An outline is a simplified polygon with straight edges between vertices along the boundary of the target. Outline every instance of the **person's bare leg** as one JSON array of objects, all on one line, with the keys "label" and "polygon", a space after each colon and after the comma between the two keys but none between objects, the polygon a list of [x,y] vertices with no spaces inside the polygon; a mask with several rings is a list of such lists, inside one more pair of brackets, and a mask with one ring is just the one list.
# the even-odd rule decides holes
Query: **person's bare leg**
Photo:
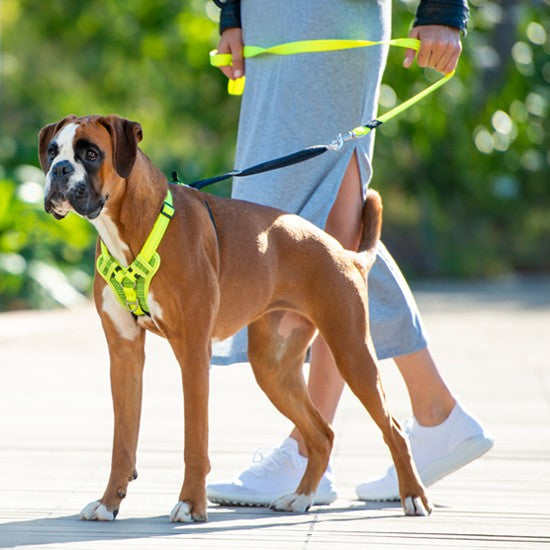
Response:
[{"label": "person's bare leg", "polygon": [[[414,415],[419,423],[426,426],[438,425],[447,418],[456,402],[442,378],[428,349],[424,348],[420,351],[393,358],[402,375],[408,390]],[[357,250],[360,238],[362,226],[361,216],[363,203],[358,162],[354,153],[345,173],[335,202],[329,214],[325,230],[341,242],[344,247],[351,250]],[[338,371],[329,348],[322,337],[318,337],[312,346],[308,388],[311,399],[326,420],[332,423],[344,386],[344,382]],[[300,454],[307,455],[299,432],[294,428],[290,436],[298,442]]]},{"label": "person's bare leg", "polygon": [[[295,488],[299,480],[299,470],[294,458],[289,458],[296,450],[285,441],[283,445],[261,460],[260,466],[264,462],[271,467],[258,477],[258,465],[254,464],[243,472],[237,480],[208,485],[208,496],[211,501],[221,503],[257,504],[264,501],[273,491],[274,479],[279,491],[282,485],[289,485],[289,492]],[[453,408],[455,401],[440,375],[427,348],[415,353],[398,357],[395,361],[407,385],[414,413],[419,423],[429,426],[443,422]],[[329,215],[325,229],[341,242],[347,249],[356,250],[360,241],[361,228],[362,198],[357,158],[353,155],[342,182],[337,198]],[[325,419],[331,423],[334,418],[344,385],[329,349],[323,338],[317,338],[313,344],[308,385],[308,391],[313,402]],[[466,423],[465,437],[476,442],[477,447],[465,458],[467,463],[489,449],[493,442],[483,433],[483,427],[462,414],[459,428]],[[391,499],[399,496],[397,480],[389,480],[389,488],[385,480],[388,474],[382,479],[384,485],[381,494],[378,488],[380,482],[376,480],[374,492],[369,482],[357,486],[357,495],[363,500]],[[330,503],[337,497],[329,474],[320,485],[320,503]],[[289,437],[298,443],[298,452],[303,456],[307,456],[300,434],[295,428]],[[462,465],[453,464],[453,469]],[[447,475],[452,469],[442,474]],[[424,428],[430,430],[439,428]]]},{"label": "person's bare leg", "polygon": [[413,413],[418,423],[424,426],[433,426],[441,424],[451,413],[456,403],[455,399],[440,374],[428,348],[424,348],[420,351],[393,358],[405,382],[410,398]]},{"label": "person's bare leg", "polygon": [[[353,154],[344,176],[335,202],[328,216],[325,230],[334,237],[346,248],[350,250],[357,250],[360,239],[362,227],[362,209],[363,203],[358,162],[355,154]],[[327,421],[332,423],[344,386],[344,382],[340,375],[333,358],[331,352],[323,338],[319,335],[312,346],[310,368],[308,382],[308,390],[312,401]],[[300,454],[307,456],[300,433],[294,428],[290,436],[297,441]]]}]

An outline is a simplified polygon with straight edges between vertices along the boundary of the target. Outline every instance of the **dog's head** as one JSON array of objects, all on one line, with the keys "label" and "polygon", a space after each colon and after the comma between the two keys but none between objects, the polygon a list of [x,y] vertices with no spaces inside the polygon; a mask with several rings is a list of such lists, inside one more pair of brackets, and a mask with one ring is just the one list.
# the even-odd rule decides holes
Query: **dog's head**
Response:
[{"label": "dog's head", "polygon": [[98,217],[109,197],[132,172],[142,134],[141,125],[113,115],[104,117],[99,116],[78,117],[71,115],[58,122],[44,127],[39,134],[39,157],[41,166],[46,174],[45,199],[44,203],[46,211],[61,220],[71,210],[91,220]]}]

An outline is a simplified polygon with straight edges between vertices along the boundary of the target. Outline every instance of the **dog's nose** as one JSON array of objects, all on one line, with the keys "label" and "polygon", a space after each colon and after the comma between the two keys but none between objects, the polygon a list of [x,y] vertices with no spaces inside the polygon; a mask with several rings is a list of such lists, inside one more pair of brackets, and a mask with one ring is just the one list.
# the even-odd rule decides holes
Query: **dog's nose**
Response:
[{"label": "dog's nose", "polygon": [[74,172],[74,168],[72,164],[68,160],[64,160],[57,163],[53,166],[51,170],[52,172],[52,176],[57,177],[66,177],[70,175],[70,174]]}]

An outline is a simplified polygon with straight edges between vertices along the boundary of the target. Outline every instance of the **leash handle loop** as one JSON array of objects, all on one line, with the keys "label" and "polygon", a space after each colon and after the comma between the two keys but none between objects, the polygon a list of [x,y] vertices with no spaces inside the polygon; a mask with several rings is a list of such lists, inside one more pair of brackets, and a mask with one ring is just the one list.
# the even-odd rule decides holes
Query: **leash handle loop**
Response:
[{"label": "leash handle loop", "polygon": [[[243,57],[250,58],[266,54],[279,55],[291,55],[303,53],[307,53],[344,50],[381,45],[393,46],[412,49],[419,52],[421,41],[413,38],[397,38],[386,41],[352,40],[344,39],[328,39],[299,41],[280,44],[265,48],[254,46],[243,46]],[[442,86],[455,75],[454,70],[425,89],[377,118],[378,123],[384,123],[403,112]],[[226,66],[232,66],[232,57],[230,53],[221,54],[214,50],[210,54],[210,64],[217,67]],[[228,92],[232,95],[242,95],[245,83],[245,76],[228,82]],[[351,131],[351,137],[362,137],[371,132],[373,128],[366,125],[360,126]]]},{"label": "leash handle loop", "polygon": [[[298,41],[285,43],[265,48],[257,46],[244,45],[243,50],[243,58],[250,58],[265,54],[280,55],[291,55],[303,53],[310,53],[332,51],[336,51],[382,45],[393,46],[412,49],[418,51],[420,47],[420,40],[412,38],[398,38],[385,41],[378,41],[343,39],[325,39]],[[216,49],[210,52],[210,64],[215,67],[228,66],[232,66],[232,57],[230,53],[219,54]],[[231,95],[242,95],[245,84],[245,76],[238,79],[228,81],[228,93]]]},{"label": "leash handle loop", "polygon": [[[250,58],[265,54],[280,55],[292,55],[302,53],[307,53],[342,50],[382,45],[394,46],[413,49],[418,52],[420,45],[420,40],[412,38],[399,38],[386,41],[352,40],[350,39],[325,39],[298,41],[285,43],[265,48],[256,46],[246,45],[243,48],[243,57]],[[228,66],[232,66],[232,57],[230,53],[220,53],[216,50],[210,51],[210,64],[215,67]]]}]

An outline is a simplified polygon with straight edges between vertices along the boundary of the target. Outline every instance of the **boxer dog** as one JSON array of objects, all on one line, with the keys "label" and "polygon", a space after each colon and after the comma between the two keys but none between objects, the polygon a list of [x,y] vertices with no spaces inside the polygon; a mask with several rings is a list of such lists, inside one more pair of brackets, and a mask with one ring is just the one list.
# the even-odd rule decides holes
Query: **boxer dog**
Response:
[{"label": "boxer dog", "polygon": [[[220,198],[184,186],[170,185],[175,211],[158,249],[162,262],[149,287],[147,315],[135,315],[121,304],[106,281],[96,273],[93,296],[108,344],[115,423],[110,477],[102,497],[81,510],[83,520],[114,520],[130,481],[136,478],[136,452],[140,418],[145,333],[147,329],[168,339],[181,368],[184,398],[184,478],[179,499],[169,518],[175,522],[199,522],[207,520],[206,476],[210,468],[208,453],[208,402],[211,344],[249,326],[249,358],[256,380],[273,404],[296,425],[303,437],[309,458],[305,472],[295,492],[271,503],[274,510],[304,512],[311,506],[316,489],[329,461],[334,432],[310,401],[302,371],[306,351],[318,330],[329,344],[341,375],[378,425],[388,446],[397,471],[402,504],[406,515],[427,515],[433,510],[412,459],[408,443],[397,420],[388,410],[369,333],[366,276],[375,259],[375,248],[380,234],[382,205],[378,194],[370,190],[364,209],[360,254],[345,250],[336,240],[300,217],[247,202]],[[110,254],[124,268],[133,261],[146,240],[166,198],[169,183],[137,146],[143,137],[140,124],[113,115],[78,117],[72,115],[39,131],[39,158],[46,176],[45,209],[59,219],[72,211],[91,221]]]}]

